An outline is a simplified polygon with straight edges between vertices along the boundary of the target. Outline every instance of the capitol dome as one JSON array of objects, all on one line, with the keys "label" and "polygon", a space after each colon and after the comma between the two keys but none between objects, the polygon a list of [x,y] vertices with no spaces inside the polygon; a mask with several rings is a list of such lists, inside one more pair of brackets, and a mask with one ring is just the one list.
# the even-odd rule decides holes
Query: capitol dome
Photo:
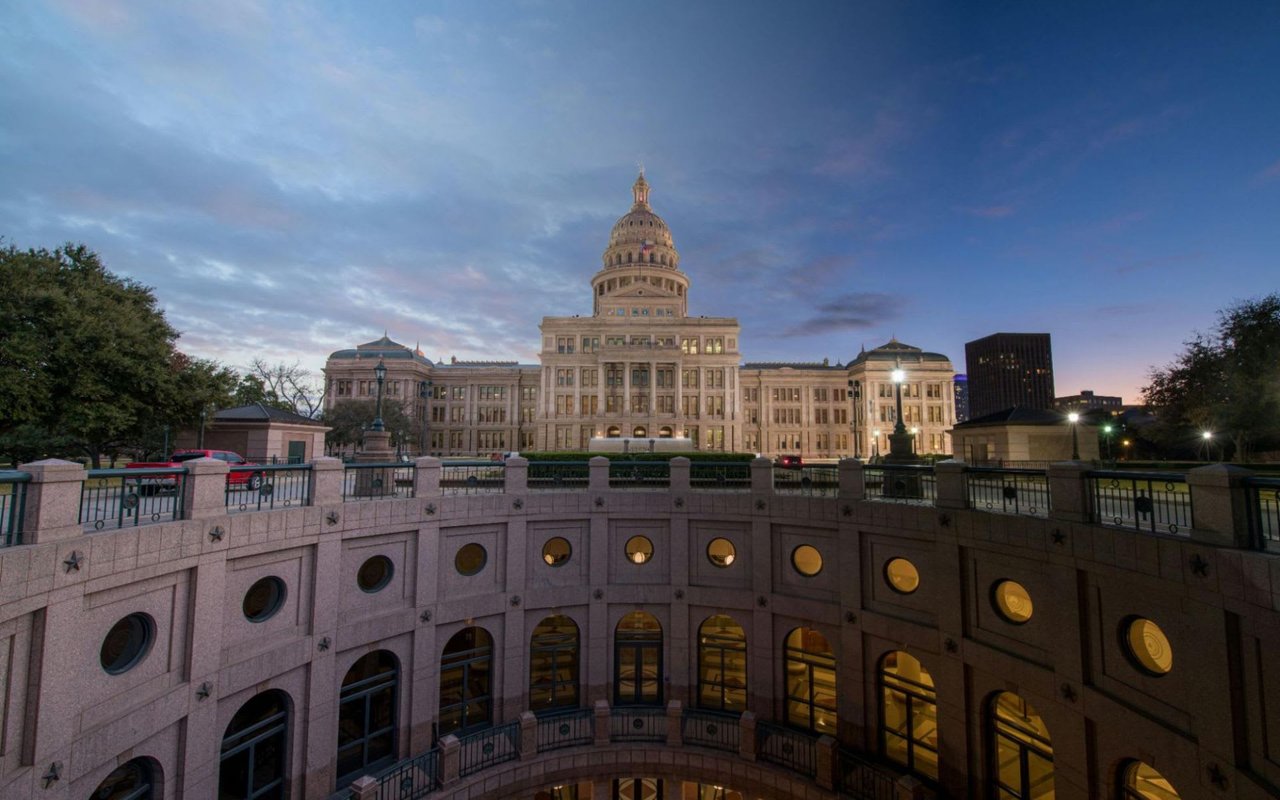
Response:
[{"label": "capitol dome", "polygon": [[634,202],[630,211],[618,219],[611,230],[609,244],[602,256],[605,268],[637,263],[644,263],[673,268],[678,268],[679,256],[675,249],[670,229],[662,218],[653,211],[649,203],[649,185],[642,171],[633,185]]}]

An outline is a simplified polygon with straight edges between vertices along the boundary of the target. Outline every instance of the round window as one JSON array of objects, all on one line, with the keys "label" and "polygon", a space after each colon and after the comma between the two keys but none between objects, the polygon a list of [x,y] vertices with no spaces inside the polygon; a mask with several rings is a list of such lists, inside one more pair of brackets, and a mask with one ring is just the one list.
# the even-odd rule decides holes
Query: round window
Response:
[{"label": "round window", "polygon": [[378,592],[389,584],[393,576],[394,566],[390,559],[385,556],[378,555],[367,559],[361,566],[357,574],[357,582],[360,589],[365,592],[370,593]]},{"label": "round window", "polygon": [[242,609],[245,616],[250,622],[258,623],[263,622],[275,615],[283,605],[286,595],[286,588],[284,583],[279,577],[269,576],[260,579],[253,584],[245,594],[242,604]]},{"label": "round window", "polygon": [[707,549],[707,557],[712,564],[721,568],[727,568],[733,563],[736,557],[736,550],[732,542],[726,538],[718,537],[709,542]]},{"label": "round window", "polygon": [[899,593],[908,594],[915,592],[919,586],[920,580],[918,571],[912,562],[904,558],[898,557],[889,560],[884,567],[885,577],[891,589]]},{"label": "round window", "polygon": [[1123,626],[1124,643],[1128,655],[1142,671],[1155,676],[1165,675],[1172,670],[1172,652],[1170,643],[1160,627],[1151,620],[1140,617],[1130,617]]},{"label": "round window", "polygon": [[808,545],[800,545],[793,550],[791,557],[792,564],[799,573],[807,577],[815,576],[822,570],[823,564],[821,553],[815,547]]},{"label": "round window", "polygon": [[625,543],[625,552],[628,561],[635,564],[643,564],[651,559],[654,551],[652,542],[646,536],[633,536]]},{"label": "round window", "polygon": [[571,557],[572,549],[568,540],[562,537],[554,537],[546,541],[542,549],[542,557],[545,563],[553,567],[563,566]]},{"label": "round window", "polygon": [[106,672],[113,675],[124,673],[138,664],[146,655],[154,639],[155,629],[153,620],[147,614],[135,613],[127,616],[117,622],[110,630],[103,641],[100,652],[100,663]]},{"label": "round window", "polygon": [[455,556],[455,567],[460,574],[467,576],[475,575],[483,569],[487,562],[487,552],[483,546],[475,543],[470,543],[460,547]]},{"label": "round window", "polygon": [[1023,624],[1030,620],[1033,614],[1033,604],[1028,592],[1021,584],[1011,580],[1002,580],[993,587],[993,599],[998,612],[1006,620],[1015,624]]}]

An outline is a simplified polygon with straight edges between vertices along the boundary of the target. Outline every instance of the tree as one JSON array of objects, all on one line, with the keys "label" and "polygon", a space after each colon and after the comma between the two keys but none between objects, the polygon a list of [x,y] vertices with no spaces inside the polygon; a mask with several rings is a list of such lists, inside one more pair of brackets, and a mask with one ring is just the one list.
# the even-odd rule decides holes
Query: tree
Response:
[{"label": "tree", "polygon": [[[350,445],[358,445],[362,440],[364,431],[371,427],[375,416],[376,402],[372,400],[348,400],[340,400],[322,414],[322,421],[331,429],[326,435],[326,443],[340,450]],[[394,402],[388,402],[384,398],[382,419],[386,430],[391,434],[391,446],[398,447],[416,442],[415,422],[402,406]]]},{"label": "tree", "polygon": [[249,371],[242,382],[254,382],[261,387],[263,397],[246,402],[259,402],[311,418],[315,418],[323,406],[323,390],[309,371],[301,367],[298,362],[289,365],[282,362],[272,365],[260,358],[255,358]]},{"label": "tree", "polygon": [[1257,445],[1274,446],[1280,443],[1280,293],[1241,302],[1219,312],[1218,324],[1209,334],[1197,332],[1177,359],[1165,368],[1153,370],[1143,393],[1144,402],[1160,419],[1156,435],[1166,443],[1186,446],[1207,431],[1230,440],[1236,461],[1248,461]]},{"label": "tree", "polygon": [[11,245],[0,250],[0,333],[0,450],[18,462],[47,456],[86,455],[98,467],[101,455],[138,447],[165,425],[177,427],[198,419],[200,409],[225,403],[235,383],[235,374],[215,363],[187,357],[174,349],[177,331],[168,324],[150,288],[108,272],[97,255],[82,245],[68,245],[55,250],[19,250]]}]

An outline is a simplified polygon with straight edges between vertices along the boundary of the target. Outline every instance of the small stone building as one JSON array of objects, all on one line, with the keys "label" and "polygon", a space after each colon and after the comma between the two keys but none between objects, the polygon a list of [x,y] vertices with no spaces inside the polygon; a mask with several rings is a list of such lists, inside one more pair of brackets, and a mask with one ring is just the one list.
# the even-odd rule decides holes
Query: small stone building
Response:
[{"label": "small stone building", "polygon": [[[955,425],[951,431],[955,458],[976,465],[1015,465],[1019,462],[1049,462],[1070,460],[1072,455],[1072,426],[1065,413],[1015,406]],[[1083,461],[1099,459],[1098,437],[1095,428],[1083,419],[1077,425],[1078,453]]]},{"label": "small stone building", "polygon": [[[204,448],[233,451],[252,461],[263,463],[301,463],[308,462],[325,453],[325,434],[330,429],[318,421],[292,412],[256,403],[219,410],[204,429]],[[199,446],[199,431],[193,430],[178,434],[174,449],[194,448]]]}]

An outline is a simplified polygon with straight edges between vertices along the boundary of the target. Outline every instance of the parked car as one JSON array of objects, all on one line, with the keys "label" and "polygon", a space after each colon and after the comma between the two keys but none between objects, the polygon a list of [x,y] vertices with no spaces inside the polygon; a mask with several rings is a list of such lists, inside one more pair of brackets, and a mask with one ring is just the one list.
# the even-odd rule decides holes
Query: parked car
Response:
[{"label": "parked car", "polygon": [[[184,462],[202,458],[209,458],[226,462],[233,471],[229,472],[227,480],[228,486],[258,490],[263,482],[263,473],[242,469],[259,465],[245,459],[235,452],[209,449],[188,449],[175,451],[167,462],[133,462],[126,465],[125,469],[170,469],[182,466]],[[173,490],[177,484],[176,478],[157,475],[138,479],[139,487],[145,490],[156,491]]]},{"label": "parked car", "polygon": [[787,469],[800,469],[803,465],[802,457],[799,455],[779,455],[775,460],[775,465],[780,468]]}]

